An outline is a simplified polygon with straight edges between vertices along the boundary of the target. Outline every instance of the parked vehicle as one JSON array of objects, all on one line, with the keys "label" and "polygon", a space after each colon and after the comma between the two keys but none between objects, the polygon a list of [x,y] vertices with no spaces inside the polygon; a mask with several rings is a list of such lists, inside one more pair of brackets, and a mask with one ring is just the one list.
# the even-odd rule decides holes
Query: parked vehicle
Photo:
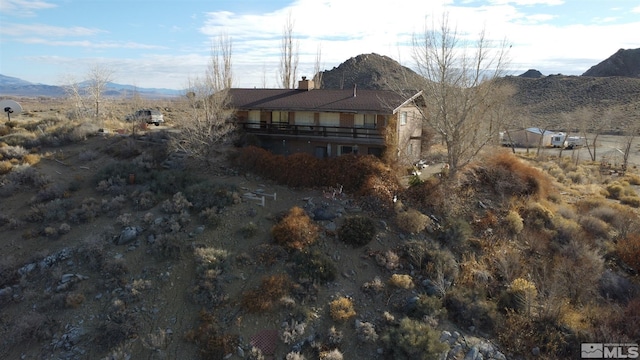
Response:
[{"label": "parked vehicle", "polygon": [[163,115],[159,110],[147,109],[141,109],[132,114],[126,116],[126,121],[145,122],[148,124],[153,124],[157,126],[164,122]]},{"label": "parked vehicle", "polygon": [[586,139],[585,137],[573,136],[569,136],[565,142],[565,148],[570,149],[581,147],[586,145]]}]

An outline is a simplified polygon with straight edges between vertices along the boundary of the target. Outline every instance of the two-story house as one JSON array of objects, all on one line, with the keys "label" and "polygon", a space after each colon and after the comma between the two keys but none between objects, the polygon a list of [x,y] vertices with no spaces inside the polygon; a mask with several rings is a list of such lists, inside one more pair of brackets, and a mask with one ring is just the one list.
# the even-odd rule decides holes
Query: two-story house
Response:
[{"label": "two-story house", "polygon": [[238,126],[247,133],[254,134],[260,141],[261,146],[277,154],[288,154],[305,151],[318,157],[332,157],[347,154],[372,154],[380,157],[387,152],[385,157],[409,164],[419,158],[421,149],[422,124],[420,114],[413,100],[420,96],[421,92],[415,92],[408,96],[403,96],[396,92],[383,90],[362,90],[355,87],[346,90],[328,89],[314,89],[314,82],[303,77],[297,89],[254,89],[236,88],[230,89],[230,105],[236,111],[235,115]]}]

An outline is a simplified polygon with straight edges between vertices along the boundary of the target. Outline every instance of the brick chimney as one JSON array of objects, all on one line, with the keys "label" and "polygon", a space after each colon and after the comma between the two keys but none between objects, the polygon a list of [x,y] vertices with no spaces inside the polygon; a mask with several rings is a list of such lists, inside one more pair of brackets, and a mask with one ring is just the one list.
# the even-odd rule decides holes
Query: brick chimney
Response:
[{"label": "brick chimney", "polygon": [[309,91],[313,89],[314,89],[314,81],[312,80],[307,80],[306,76],[302,76],[302,81],[301,79],[298,83],[298,90],[305,91]]}]

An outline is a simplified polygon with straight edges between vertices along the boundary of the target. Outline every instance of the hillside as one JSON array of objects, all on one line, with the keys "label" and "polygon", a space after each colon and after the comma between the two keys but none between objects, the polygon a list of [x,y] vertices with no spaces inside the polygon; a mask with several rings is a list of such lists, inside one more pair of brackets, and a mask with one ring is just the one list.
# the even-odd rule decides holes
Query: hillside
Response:
[{"label": "hillside", "polygon": [[[620,77],[598,77],[550,75],[538,78],[533,78],[510,76],[501,80],[506,83],[512,85],[516,88],[516,93],[513,98],[513,104],[525,114],[530,114],[534,116],[553,117],[561,113],[568,113],[580,108],[585,107],[601,113],[607,109],[616,109],[627,115],[627,119],[635,117],[640,109],[640,78]],[[612,124],[612,128],[624,127],[623,123]]]},{"label": "hillside", "polygon": [[598,64],[593,66],[583,74],[583,76],[600,77],[618,76],[640,78],[640,48],[636,49],[621,49],[611,56]]},{"label": "hillside", "polygon": [[322,72],[322,88],[335,89],[351,88],[356,84],[358,88],[365,89],[369,89],[412,90],[419,89],[422,79],[418,74],[389,57],[373,53],[369,54],[362,54],[347,60],[337,67]]}]

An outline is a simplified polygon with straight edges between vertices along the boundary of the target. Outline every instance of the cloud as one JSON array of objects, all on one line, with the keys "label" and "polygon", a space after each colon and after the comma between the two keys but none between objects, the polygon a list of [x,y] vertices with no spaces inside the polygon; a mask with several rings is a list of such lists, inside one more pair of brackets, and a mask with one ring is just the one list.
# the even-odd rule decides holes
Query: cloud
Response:
[{"label": "cloud", "polygon": [[41,36],[54,37],[77,36],[90,36],[105,32],[107,31],[92,28],[80,27],[61,27],[42,24],[29,24],[7,23],[0,29],[0,34],[19,37],[20,36]]},{"label": "cloud", "polygon": [[41,10],[53,8],[57,7],[57,5],[46,1],[36,0],[2,0],[0,3],[0,12],[6,15],[9,15],[21,17],[30,17],[35,16],[36,11]]},{"label": "cloud", "polygon": [[48,39],[38,38],[25,38],[21,40],[23,43],[34,44],[39,44],[51,46],[79,47],[99,49],[165,49],[165,47],[144,44],[133,42],[101,41],[79,40],[64,40],[56,41]]},{"label": "cloud", "polygon": [[640,6],[639,6],[632,8],[631,12],[636,13],[640,13]]}]

